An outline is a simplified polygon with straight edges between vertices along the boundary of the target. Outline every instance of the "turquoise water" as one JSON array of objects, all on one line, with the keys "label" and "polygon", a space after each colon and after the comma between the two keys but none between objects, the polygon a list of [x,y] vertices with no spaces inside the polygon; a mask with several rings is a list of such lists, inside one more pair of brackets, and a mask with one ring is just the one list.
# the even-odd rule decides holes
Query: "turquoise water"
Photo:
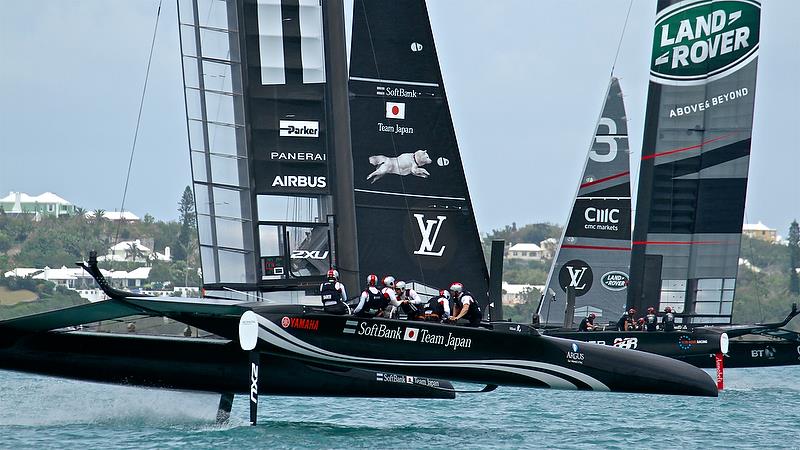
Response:
[{"label": "turquoise water", "polygon": [[476,448],[701,448],[800,448],[800,367],[727,370],[727,386],[718,399],[505,388],[486,394],[461,395],[455,400],[386,400],[261,397],[258,427],[248,427],[246,398],[236,397],[230,425],[214,426],[218,397],[210,395],[92,384],[0,371],[0,448],[229,448],[286,448],[309,447],[342,448]]}]

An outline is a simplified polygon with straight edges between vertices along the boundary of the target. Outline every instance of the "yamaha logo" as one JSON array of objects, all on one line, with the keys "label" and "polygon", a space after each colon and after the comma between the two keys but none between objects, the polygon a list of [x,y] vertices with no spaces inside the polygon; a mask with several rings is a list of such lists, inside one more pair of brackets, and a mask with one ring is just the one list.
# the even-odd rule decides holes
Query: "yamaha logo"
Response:
[{"label": "yamaha logo", "polygon": [[281,325],[283,328],[287,328],[290,326],[291,322],[289,318],[285,316],[281,319]]},{"label": "yamaha logo", "polygon": [[317,138],[319,135],[319,123],[316,121],[300,121],[280,120],[279,126],[280,130],[280,137],[294,137]]},{"label": "yamaha logo", "polygon": [[414,214],[419,228],[422,239],[420,245],[419,249],[414,251],[413,254],[420,255],[441,257],[445,249],[444,245],[437,247],[437,241],[442,225],[447,217],[442,215],[436,216],[436,219],[425,219],[424,214]]},{"label": "yamaha logo", "polygon": [[566,292],[569,287],[574,289],[576,296],[581,296],[587,293],[591,288],[593,281],[593,274],[591,268],[586,262],[577,259],[569,261],[561,267],[558,277],[560,287]]}]

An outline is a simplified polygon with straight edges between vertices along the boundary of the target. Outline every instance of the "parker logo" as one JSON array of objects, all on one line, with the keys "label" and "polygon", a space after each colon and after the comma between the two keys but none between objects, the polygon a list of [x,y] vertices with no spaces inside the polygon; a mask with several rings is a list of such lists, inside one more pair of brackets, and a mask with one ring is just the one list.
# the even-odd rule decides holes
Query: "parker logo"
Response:
[{"label": "parker logo", "polygon": [[280,130],[280,137],[296,137],[315,138],[319,137],[319,123],[316,121],[298,121],[280,120],[279,126]]},{"label": "parker logo", "polygon": [[446,220],[446,216],[437,216],[436,219],[428,219],[426,220],[423,214],[414,214],[418,224],[422,239],[419,249],[414,251],[413,253],[419,255],[442,257],[446,246],[442,245],[438,250],[434,250],[436,243],[442,224]]},{"label": "parker logo", "polygon": [[651,80],[659,84],[678,85],[691,85],[722,78],[738,70],[756,57],[759,44],[760,20],[760,4],[753,0],[724,0],[718,1],[700,0],[680,2],[661,11],[656,18],[651,65]]},{"label": "parker logo", "polygon": [[591,288],[593,281],[593,274],[589,265],[585,262],[581,260],[571,260],[562,266],[559,272],[559,286],[566,292],[569,287],[574,288],[576,296],[581,296],[587,293]]},{"label": "parker logo", "polygon": [[601,284],[607,289],[613,291],[621,291],[627,288],[629,282],[629,278],[627,274],[621,271],[611,271],[602,275],[601,280]]}]

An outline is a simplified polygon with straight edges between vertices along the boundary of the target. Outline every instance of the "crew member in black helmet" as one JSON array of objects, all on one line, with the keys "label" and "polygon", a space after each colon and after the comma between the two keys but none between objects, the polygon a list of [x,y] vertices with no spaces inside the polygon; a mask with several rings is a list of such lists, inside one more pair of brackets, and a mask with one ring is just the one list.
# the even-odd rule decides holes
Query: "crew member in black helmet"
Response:
[{"label": "crew member in black helmet", "polygon": [[675,331],[675,318],[671,307],[667,306],[664,310],[664,315],[662,318],[662,325],[663,331]]},{"label": "crew member in black helmet", "polygon": [[384,315],[384,310],[389,303],[387,299],[384,298],[377,286],[377,277],[374,273],[367,276],[367,286],[362,293],[358,304],[353,311],[353,315],[361,317],[380,317]]},{"label": "crew member in black helmet", "polygon": [[657,318],[654,307],[650,306],[647,310],[647,314],[645,317],[645,330],[649,332],[657,331]]},{"label": "crew member in black helmet", "polygon": [[636,309],[631,307],[628,312],[624,313],[618,321],[617,326],[617,331],[634,331],[635,326],[634,324]]},{"label": "crew member in black helmet", "polygon": [[590,313],[586,318],[582,319],[579,325],[578,330],[580,332],[594,331],[596,327],[594,323],[596,316],[594,313]]},{"label": "crew member in black helmet", "polygon": [[453,315],[449,320],[454,323],[463,317],[469,321],[468,326],[475,327],[479,326],[482,319],[482,312],[477,302],[468,291],[465,291],[461,282],[456,282],[450,285],[449,290],[454,302],[453,309]]},{"label": "crew member in black helmet", "polygon": [[327,281],[320,284],[320,293],[325,312],[338,315],[349,314],[349,308],[344,302],[347,297],[344,285],[338,281],[339,274],[337,270],[331,269],[327,272]]}]

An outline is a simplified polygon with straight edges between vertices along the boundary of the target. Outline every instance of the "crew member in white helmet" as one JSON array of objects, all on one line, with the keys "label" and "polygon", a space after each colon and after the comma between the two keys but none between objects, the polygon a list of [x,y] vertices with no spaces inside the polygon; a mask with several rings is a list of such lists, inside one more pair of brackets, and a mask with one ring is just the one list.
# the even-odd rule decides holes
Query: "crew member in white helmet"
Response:
[{"label": "crew member in white helmet", "polygon": [[344,303],[347,298],[346,290],[343,284],[339,282],[339,275],[337,270],[331,269],[327,273],[327,281],[320,284],[320,294],[325,312],[338,315],[349,314],[349,307]]},{"label": "crew member in white helmet", "polygon": [[384,300],[387,304],[383,317],[391,318],[395,312],[395,309],[400,305],[395,288],[396,288],[396,282],[394,276],[386,276],[382,281],[384,287],[382,288],[381,293],[384,298]]},{"label": "crew member in white helmet", "polygon": [[453,313],[449,320],[454,323],[463,318],[469,321],[468,326],[475,327],[479,326],[482,319],[482,312],[477,302],[469,292],[464,290],[462,283],[456,282],[450,285],[449,290],[454,302]]},{"label": "crew member in white helmet", "polygon": [[386,301],[377,286],[377,277],[374,273],[367,276],[367,286],[362,293],[358,304],[352,314],[361,317],[382,317],[384,313],[384,310],[389,303],[387,299]]},{"label": "crew member in white helmet", "polygon": [[421,313],[418,307],[426,303],[413,288],[407,286],[404,281],[396,281],[395,287],[395,291],[397,295],[397,298],[401,305],[400,308],[406,315],[408,319],[415,320],[420,313]]}]

